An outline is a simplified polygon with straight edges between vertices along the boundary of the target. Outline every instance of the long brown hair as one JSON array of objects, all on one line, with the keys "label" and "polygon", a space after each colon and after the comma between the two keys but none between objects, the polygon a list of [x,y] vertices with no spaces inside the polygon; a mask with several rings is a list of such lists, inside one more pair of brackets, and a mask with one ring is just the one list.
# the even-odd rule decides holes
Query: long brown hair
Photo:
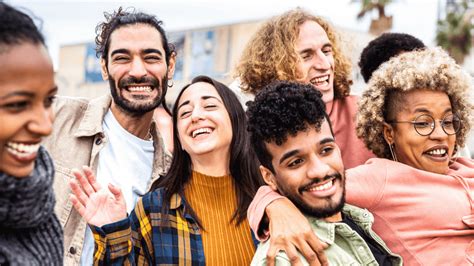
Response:
[{"label": "long brown hair", "polygon": [[[179,101],[183,93],[189,86],[198,82],[205,82],[213,85],[222,100],[230,118],[233,133],[230,150],[230,159],[229,166],[231,175],[235,184],[237,199],[237,207],[232,219],[237,224],[241,223],[246,217],[246,211],[257,190],[263,183],[258,167],[259,165],[258,160],[254,152],[250,147],[248,133],[246,129],[247,120],[243,109],[236,95],[225,85],[206,76],[198,76],[182,89],[175,102],[173,109],[173,130],[174,152],[173,159],[168,173],[153,183],[151,190],[160,188],[164,188],[163,213],[168,213],[171,197],[176,193],[184,199],[184,191],[185,186],[190,180],[192,173],[192,166],[189,154],[182,148],[178,134],[177,125],[177,120],[178,114],[177,109]],[[202,226],[196,214],[188,203],[184,200],[185,210]]]}]

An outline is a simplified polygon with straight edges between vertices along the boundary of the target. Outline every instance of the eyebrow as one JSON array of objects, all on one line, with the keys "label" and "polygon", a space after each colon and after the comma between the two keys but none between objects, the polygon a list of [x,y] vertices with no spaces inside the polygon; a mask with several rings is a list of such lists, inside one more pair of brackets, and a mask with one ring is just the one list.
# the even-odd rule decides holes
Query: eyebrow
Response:
[{"label": "eyebrow", "polygon": [[[296,150],[292,150],[284,154],[283,155],[280,159],[279,162],[279,164],[284,163],[282,162],[289,158],[300,153],[300,150],[298,149],[294,149]],[[329,138],[325,138],[319,142],[319,145],[323,145],[327,143],[332,143],[334,142],[334,138],[328,137]]]},{"label": "eyebrow", "polygon": [[[413,111],[416,113],[431,113],[429,114],[433,113],[429,110],[423,107],[419,108],[418,108]],[[453,108],[449,107],[445,109],[444,112],[445,113],[453,110],[451,109]]]},{"label": "eyebrow", "polygon": [[156,53],[160,55],[164,55],[163,54],[160,50],[152,48],[147,48],[149,49],[145,49],[140,53],[145,54],[147,54]]},{"label": "eyebrow", "polygon": [[[143,50],[139,53],[144,54],[149,54],[156,53],[162,56],[163,54],[160,50],[152,48],[148,48]],[[121,48],[123,49],[118,49],[111,52],[111,57],[115,55],[116,54],[130,54],[130,51],[127,49]]]},{"label": "eyebrow", "polygon": [[4,99],[15,96],[22,96],[30,98],[32,98],[34,97],[34,93],[30,92],[22,91],[14,91],[16,92],[12,92],[5,95],[0,98],[0,99]]},{"label": "eyebrow", "polygon": [[[206,95],[207,96],[203,96],[200,98],[204,100],[211,99],[216,99],[218,101],[222,103],[222,101],[218,98],[214,96]],[[178,106],[177,111],[182,107],[185,105],[189,104],[191,102],[188,100],[184,102]]]},{"label": "eyebrow", "polygon": [[178,112],[180,108],[185,105],[189,104],[191,102],[188,100],[182,103],[182,104],[178,106],[177,110]]},{"label": "eyebrow", "polygon": [[115,55],[116,54],[128,54],[130,53],[129,50],[125,49],[118,49],[111,52],[111,57]]},{"label": "eyebrow", "polygon": [[331,43],[327,43],[323,45],[322,49],[329,47],[332,48],[333,47]]},{"label": "eyebrow", "polygon": [[[308,53],[312,51],[314,49],[310,48],[305,48],[307,49],[304,49],[298,52],[300,54],[304,53]],[[325,43],[322,47],[321,49],[328,48],[326,47],[331,47],[331,48],[333,47],[331,43],[327,42],[329,43]]]},{"label": "eyebrow", "polygon": [[200,98],[204,100],[211,99],[215,99],[220,102],[222,102],[220,99],[214,96],[203,96]]},{"label": "eyebrow", "polygon": [[[15,91],[10,93],[9,93],[1,97],[0,99],[6,99],[10,97],[19,96],[27,97],[30,98],[34,98],[35,94],[31,92],[27,91]],[[48,94],[53,94],[57,93],[58,89],[58,87],[56,86],[52,88],[48,91]]]},{"label": "eyebrow", "polygon": [[49,94],[56,94],[58,91],[58,86],[56,86],[51,89],[50,90],[48,93]]}]

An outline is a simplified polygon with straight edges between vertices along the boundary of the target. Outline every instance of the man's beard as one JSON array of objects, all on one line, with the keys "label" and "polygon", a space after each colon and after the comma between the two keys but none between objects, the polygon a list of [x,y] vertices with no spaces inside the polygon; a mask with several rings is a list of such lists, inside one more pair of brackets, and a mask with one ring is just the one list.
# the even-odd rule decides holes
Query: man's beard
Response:
[{"label": "man's beard", "polygon": [[299,188],[299,194],[302,194],[305,188],[310,186],[316,183],[320,183],[324,181],[333,178],[335,179],[331,182],[335,182],[339,179],[342,185],[343,191],[341,198],[332,200],[331,198],[320,199],[321,201],[325,201],[323,206],[313,207],[304,202],[300,197],[291,192],[285,190],[285,186],[278,185],[278,189],[282,195],[286,196],[300,211],[306,215],[321,219],[329,217],[339,213],[342,209],[345,203],[345,180],[339,172],[335,174],[326,176],[325,178],[315,180],[302,188]]},{"label": "man's beard", "polygon": [[[167,90],[167,75],[164,75],[162,79],[162,83],[154,77],[143,77],[139,79],[131,76],[120,80],[119,79],[118,88],[117,88],[115,79],[111,78],[109,73],[109,84],[111,92],[112,97],[116,105],[121,109],[127,113],[133,116],[141,116],[148,112],[152,111],[160,105],[164,101]],[[139,84],[146,84],[150,85],[153,89],[158,90],[156,97],[150,102],[143,103],[131,101],[127,99],[120,95],[118,91],[132,85],[137,85]],[[139,100],[145,99],[146,96],[136,95],[132,98]]]}]

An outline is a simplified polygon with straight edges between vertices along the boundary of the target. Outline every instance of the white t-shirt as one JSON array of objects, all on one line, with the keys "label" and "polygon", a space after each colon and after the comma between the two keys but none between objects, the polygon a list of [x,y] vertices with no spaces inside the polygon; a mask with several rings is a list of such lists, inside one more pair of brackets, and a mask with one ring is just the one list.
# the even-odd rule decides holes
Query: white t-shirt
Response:
[{"label": "white t-shirt", "polygon": [[[139,197],[145,194],[149,183],[151,179],[154,154],[153,140],[144,140],[139,138],[125,130],[118,122],[115,118],[110,109],[109,109],[104,118],[102,126],[108,142],[99,152],[97,175],[97,179],[103,188],[107,188],[108,184],[111,183],[121,188],[127,207],[127,212],[130,213],[133,209]],[[86,230],[83,249],[81,257],[81,265],[93,265],[94,240],[92,233],[88,226]]]}]

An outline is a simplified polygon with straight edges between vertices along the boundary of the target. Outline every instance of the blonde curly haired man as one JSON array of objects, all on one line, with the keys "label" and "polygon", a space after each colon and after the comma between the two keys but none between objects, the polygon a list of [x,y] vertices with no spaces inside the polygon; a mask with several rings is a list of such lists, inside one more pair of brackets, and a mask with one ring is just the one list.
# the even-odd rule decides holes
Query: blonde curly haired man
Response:
[{"label": "blonde curly haired man", "polygon": [[244,50],[234,74],[240,79],[242,91],[254,94],[261,90],[265,86],[276,80],[296,81],[312,85],[322,93],[322,98],[326,105],[326,109],[332,123],[337,143],[341,149],[344,163],[347,167],[352,167],[362,164],[368,159],[374,156],[357,137],[355,133],[355,119],[358,97],[350,95],[351,75],[351,62],[341,51],[341,41],[337,32],[325,19],[315,16],[304,10],[298,8],[268,20],[253,36]]}]

